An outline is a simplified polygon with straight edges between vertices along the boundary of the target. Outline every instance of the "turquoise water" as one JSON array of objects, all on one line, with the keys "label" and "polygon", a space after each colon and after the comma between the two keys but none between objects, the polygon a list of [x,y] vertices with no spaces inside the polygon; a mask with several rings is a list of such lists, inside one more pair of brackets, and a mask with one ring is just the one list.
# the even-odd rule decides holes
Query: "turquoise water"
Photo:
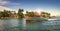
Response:
[{"label": "turquoise water", "polygon": [[25,19],[4,19],[2,20],[3,24],[2,22],[1,27],[3,26],[2,31],[22,31],[26,30],[25,26],[26,28],[25,24],[26,25]]},{"label": "turquoise water", "polygon": [[0,20],[0,30],[3,31],[60,31],[60,20],[52,20],[40,22],[28,23],[27,24],[25,19],[2,19],[4,20]]}]

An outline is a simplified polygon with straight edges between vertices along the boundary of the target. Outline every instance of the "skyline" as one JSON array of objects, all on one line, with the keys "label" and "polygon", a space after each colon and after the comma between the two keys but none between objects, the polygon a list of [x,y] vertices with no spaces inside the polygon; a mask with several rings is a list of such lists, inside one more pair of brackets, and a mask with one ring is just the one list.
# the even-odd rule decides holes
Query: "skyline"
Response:
[{"label": "skyline", "polygon": [[37,11],[38,12],[43,11],[51,13],[51,14],[56,16],[60,16],[59,11],[60,13],[60,3],[59,5],[60,1],[60,0],[0,0],[0,6],[1,6],[5,7],[10,8],[15,11],[16,11],[20,8],[25,10],[23,11]]}]

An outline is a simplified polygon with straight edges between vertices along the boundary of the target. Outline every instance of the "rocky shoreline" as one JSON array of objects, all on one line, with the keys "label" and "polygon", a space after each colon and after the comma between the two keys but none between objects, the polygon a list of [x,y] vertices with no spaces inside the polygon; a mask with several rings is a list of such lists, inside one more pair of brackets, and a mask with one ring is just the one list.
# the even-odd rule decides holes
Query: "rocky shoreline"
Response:
[{"label": "rocky shoreline", "polygon": [[40,17],[29,17],[31,18],[26,18],[26,21],[31,22],[39,22],[44,21],[48,21],[48,19]]}]

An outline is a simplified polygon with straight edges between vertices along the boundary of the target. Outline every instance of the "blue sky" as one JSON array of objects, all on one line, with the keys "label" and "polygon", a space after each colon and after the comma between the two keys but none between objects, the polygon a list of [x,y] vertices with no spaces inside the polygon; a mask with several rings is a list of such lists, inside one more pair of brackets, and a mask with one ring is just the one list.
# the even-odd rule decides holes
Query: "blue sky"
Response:
[{"label": "blue sky", "polygon": [[16,11],[20,8],[23,9],[25,10],[23,11],[44,11],[52,13],[52,15],[59,15],[60,9],[60,0],[0,0],[0,6],[4,6],[12,9]]}]

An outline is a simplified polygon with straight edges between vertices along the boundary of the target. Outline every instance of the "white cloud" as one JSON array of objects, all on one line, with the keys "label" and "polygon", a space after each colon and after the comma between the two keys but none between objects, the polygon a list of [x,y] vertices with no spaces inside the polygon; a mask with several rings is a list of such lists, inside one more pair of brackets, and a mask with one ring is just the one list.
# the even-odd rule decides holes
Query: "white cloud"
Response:
[{"label": "white cloud", "polygon": [[0,11],[7,10],[11,10],[11,11],[13,10],[7,7],[1,6],[0,7]]},{"label": "white cloud", "polygon": [[3,5],[9,3],[9,1],[0,0],[0,5]]},{"label": "white cloud", "polygon": [[0,0],[0,5],[20,5],[20,3],[17,3],[5,0]]},{"label": "white cloud", "polygon": [[18,6],[21,4],[19,3],[13,3],[11,2],[7,4],[10,4],[8,5]]}]

